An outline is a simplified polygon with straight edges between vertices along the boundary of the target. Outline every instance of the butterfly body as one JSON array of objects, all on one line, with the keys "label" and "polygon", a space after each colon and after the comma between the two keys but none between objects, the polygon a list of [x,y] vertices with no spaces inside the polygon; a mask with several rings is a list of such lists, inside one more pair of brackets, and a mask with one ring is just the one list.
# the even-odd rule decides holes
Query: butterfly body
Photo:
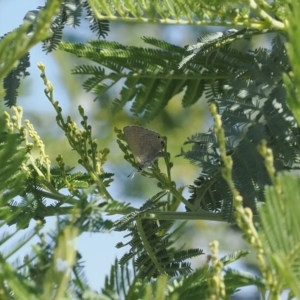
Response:
[{"label": "butterfly body", "polygon": [[131,125],[133,126],[127,126],[123,128],[125,139],[130,150],[134,156],[136,160],[139,165],[139,169],[143,169],[151,166],[154,161],[158,158],[163,156],[163,153],[161,151],[164,146],[164,141],[162,137],[156,132],[145,128],[141,126],[137,126]]}]

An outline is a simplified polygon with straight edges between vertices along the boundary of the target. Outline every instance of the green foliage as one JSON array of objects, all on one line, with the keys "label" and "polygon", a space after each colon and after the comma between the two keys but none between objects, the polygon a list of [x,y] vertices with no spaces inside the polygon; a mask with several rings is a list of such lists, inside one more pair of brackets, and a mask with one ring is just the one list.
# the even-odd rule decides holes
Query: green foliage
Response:
[{"label": "green foliage", "polygon": [[83,1],[83,2],[82,6],[86,9],[87,13],[87,17],[86,17],[90,24],[89,26],[92,32],[96,33],[99,39],[101,36],[103,39],[108,35],[109,29],[109,22],[106,20],[101,20],[101,21],[96,17],[94,12],[92,8],[90,6],[89,1]]},{"label": "green foliage", "polygon": [[[175,95],[183,93],[183,107],[191,105],[198,101],[203,94],[207,100],[218,104],[227,138],[227,152],[232,156],[234,165],[233,180],[243,197],[245,206],[249,207],[257,215],[257,204],[264,201],[264,186],[271,183],[256,147],[263,139],[267,140],[269,146],[276,154],[275,166],[278,171],[298,169],[299,157],[299,139],[298,128],[291,112],[285,101],[286,95],[282,79],[282,73],[287,73],[291,70],[283,43],[284,37],[277,35],[273,38],[271,50],[260,48],[245,53],[228,46],[235,41],[268,32],[248,29],[239,31],[233,29],[224,33],[219,32],[199,38],[198,43],[185,49],[151,38],[143,38],[146,42],[162,49],[142,48],[122,45],[114,42],[92,41],[87,45],[64,43],[60,48],[100,64],[107,69],[96,66],[79,66],[74,69],[75,74],[88,74],[92,76],[83,83],[84,89],[97,93],[98,99],[121,79],[127,78],[120,92],[120,98],[114,101],[112,109],[114,113],[120,111],[128,101],[133,101],[131,112],[145,121],[150,121],[162,110]],[[192,195],[190,201],[195,207],[220,213],[223,219],[234,222],[232,196],[221,174],[222,163],[218,151],[218,140],[212,131],[208,133],[199,133],[190,138],[187,143],[192,145],[191,151],[182,151],[181,155],[202,168],[202,173],[191,188]],[[209,65],[207,55],[210,57]]]},{"label": "green foliage", "polygon": [[[125,244],[122,242],[117,244],[116,247],[119,248],[123,247],[129,244],[131,248],[119,261],[123,265],[135,257],[137,253],[139,253],[138,257],[133,262],[138,273],[136,276],[145,279],[155,278],[159,275],[166,274],[173,276],[185,275],[191,272],[191,264],[184,261],[188,259],[203,254],[202,250],[196,249],[182,250],[178,251],[171,247],[175,242],[169,239],[172,234],[167,233],[171,228],[174,222],[172,221],[160,221],[158,226],[155,220],[140,220],[141,215],[149,210],[153,210],[157,209],[153,202],[148,201],[140,208],[139,212],[134,212],[125,216],[116,223],[115,230],[118,231],[128,230],[131,232],[125,236],[131,236],[131,240]],[[160,202],[160,206],[165,203]]]},{"label": "green foliage", "polygon": [[[76,238],[78,232],[76,227],[68,225],[59,231],[52,240],[47,243],[41,235],[41,244],[37,244],[34,250],[34,255],[30,257],[26,257],[22,265],[15,269],[6,261],[13,253],[12,251],[4,256],[2,252],[0,256],[1,270],[0,275],[2,299],[49,299],[57,297],[60,298],[72,295],[68,290],[69,280],[70,282],[69,274],[76,262],[76,252],[73,246],[70,242]],[[17,243],[14,250],[19,250],[31,238],[38,233],[38,226],[30,235]],[[57,268],[57,258],[61,259],[60,264],[64,263],[63,267]],[[14,235],[11,235],[5,237],[5,243]]]},{"label": "green foliage", "polygon": [[112,110],[115,113],[121,110],[127,102],[134,100],[131,110],[135,116],[143,116],[144,121],[150,121],[165,107],[171,98],[186,89],[186,98],[193,95],[191,102],[195,102],[201,96],[201,92],[193,93],[195,86],[201,84],[202,80],[199,76],[191,75],[191,79],[187,79],[183,70],[178,70],[178,64],[181,60],[185,51],[184,49],[167,43],[162,43],[154,39],[143,38],[149,44],[162,46],[163,50],[158,50],[150,48],[144,49],[139,47],[129,46],[125,46],[115,42],[97,41],[91,41],[87,45],[64,43],[60,45],[60,49],[70,52],[98,63],[107,68],[109,72],[102,68],[91,66],[78,66],[73,70],[73,74],[93,75],[85,81],[83,85],[87,91],[93,91],[99,100],[105,92],[119,81],[125,78],[126,80],[120,92],[120,98],[115,99]]},{"label": "green foliage", "polygon": [[[161,275],[154,281],[150,283],[139,277],[136,281],[135,265],[129,261],[125,264],[120,266],[117,259],[111,269],[110,275],[106,277],[104,287],[101,292],[109,298],[107,299],[143,299],[148,300],[153,299],[184,299],[188,300],[199,299],[204,299],[208,291],[208,286],[207,279],[213,274],[213,270],[207,263],[201,268],[195,270],[192,274],[188,274],[174,278],[172,281],[167,281],[168,277],[165,275]],[[238,272],[228,269],[224,277],[226,284],[226,292],[228,295],[234,292],[237,280],[243,285],[250,285],[254,284],[264,286],[259,277],[252,276],[251,274]],[[246,252],[240,251],[224,257],[219,261],[223,261],[225,266],[248,254]],[[128,283],[126,286],[123,285],[124,281]]]},{"label": "green foliage", "polygon": [[7,102],[5,104],[9,107],[16,104],[18,93],[18,88],[20,85],[20,77],[24,78],[29,75],[30,75],[27,69],[30,65],[29,57],[29,53],[26,53],[19,61],[19,65],[15,68],[4,78],[3,82],[3,86],[6,91],[4,98]]},{"label": "green foliage", "polygon": [[[3,299],[227,299],[243,286],[256,285],[263,296],[278,300],[283,290],[289,290],[289,297],[300,297],[299,283],[299,241],[298,210],[299,179],[293,174],[299,167],[299,68],[299,3],[295,0],[270,4],[263,1],[251,1],[246,5],[239,2],[208,1],[130,1],[120,2],[96,0],[82,1],[47,1],[45,6],[26,14],[26,23],[0,40],[0,68],[7,105],[13,107],[13,117],[6,112],[0,122],[0,227],[13,224],[11,233],[4,232],[0,238],[1,247],[11,241],[9,249],[0,253],[0,294]],[[164,174],[156,161],[152,168],[140,171],[142,175],[158,182],[152,196],[140,209],[113,198],[107,187],[115,184],[113,174],[105,171],[110,151],[93,138],[93,129],[82,105],[78,109],[82,124],[80,129],[70,116],[65,118],[43,64],[38,65],[45,88],[45,95],[56,113],[56,122],[78,159],[79,170],[74,166],[66,166],[63,155],[59,154],[54,165],[50,162],[46,147],[30,121],[22,122],[22,109],[15,106],[20,77],[27,75],[30,47],[43,40],[43,49],[48,53],[57,48],[92,61],[95,65],[83,65],[75,68],[72,73],[91,76],[82,84],[87,91],[93,91],[98,99],[121,79],[126,80],[112,106],[113,113],[121,111],[128,102],[132,102],[131,113],[145,122],[152,120],[163,110],[174,96],[182,95],[182,109],[195,105],[202,98],[209,103],[215,126],[207,132],[196,133],[185,142],[192,147],[187,151],[182,150],[181,155],[201,169],[199,176],[190,187],[191,195],[188,201],[183,195],[183,188],[178,186],[172,177],[173,166],[166,141],[163,151]],[[61,43],[62,31],[65,25],[79,26],[83,8],[87,11],[91,30],[103,39],[107,34],[109,20],[177,24],[230,26],[235,28],[199,37],[195,45],[181,47],[150,37],[142,37],[148,47],[125,46],[117,42],[91,41],[86,44]],[[205,253],[200,249],[189,249],[178,242],[187,222],[174,226],[175,221],[182,220],[214,220],[235,222],[256,254],[260,275],[256,276],[229,268],[229,264],[243,258],[249,252],[237,251],[220,259],[218,241],[209,244],[211,253],[201,267],[192,270],[190,259]],[[84,262],[73,241],[84,232],[105,232],[113,231],[126,231],[127,241],[119,241],[116,248],[129,247],[125,255],[114,263],[101,291],[97,292],[91,289],[84,273]],[[237,41],[251,41],[257,36],[273,33],[271,47],[267,48],[239,49]],[[21,263],[10,263],[14,256],[33,237],[40,239]],[[116,128],[118,143],[127,160],[136,167],[135,159],[125,144],[123,132]],[[46,235],[42,231],[49,217],[57,217],[56,228]],[[19,241],[12,241],[21,230],[28,232]],[[260,221],[259,230],[254,226],[253,217]],[[113,222],[110,215],[122,215],[117,221]],[[180,204],[185,204],[187,212],[179,211]],[[33,220],[36,224],[32,230],[28,228]]]},{"label": "green foliage", "polygon": [[[202,268],[195,270],[192,274],[184,276],[178,280],[174,281],[169,288],[171,295],[177,295],[180,297],[177,299],[204,299],[205,295],[207,295],[209,288],[207,280],[212,274],[212,269],[207,265]],[[235,291],[237,282],[240,282],[240,286],[254,285],[263,286],[261,279],[252,275],[248,273],[244,273],[236,271],[230,269],[226,269],[224,277],[224,281],[226,288],[226,295],[231,295]],[[231,254],[231,263],[245,255],[245,253],[236,252],[236,253]],[[220,261],[225,261],[227,257],[223,257]]]},{"label": "green foliage", "polygon": [[[84,8],[87,13],[87,18],[90,24],[90,28],[92,31],[97,33],[99,39],[101,37],[105,38],[108,33],[109,29],[109,25],[107,21],[100,21],[96,19],[94,14],[87,1],[70,0],[63,1],[58,12],[51,21],[50,30],[52,36],[43,41],[43,50],[47,53],[51,52],[57,48],[62,39],[63,30],[66,25],[74,27],[80,26],[83,10]],[[37,22],[38,16],[38,11],[29,11],[24,18],[32,23],[31,28],[32,30]],[[44,10],[47,6],[42,6],[37,8],[40,10]]]},{"label": "green foliage", "polygon": [[278,285],[289,289],[296,298],[300,298],[300,291],[299,282],[300,274],[299,270],[300,252],[299,242],[300,234],[300,229],[298,225],[299,215],[299,194],[300,179],[288,174],[279,174],[275,187],[266,187],[266,203],[260,208],[261,224],[263,229],[261,231],[261,238],[268,263],[279,280]]},{"label": "green foliage", "polygon": [[[60,49],[90,60],[104,67],[84,65],[76,67],[73,71],[74,74],[87,75],[91,76],[83,83],[84,89],[96,93],[96,99],[100,100],[104,93],[122,79],[126,80],[120,91],[120,96],[114,100],[112,108],[113,113],[119,112],[128,102],[132,102],[131,111],[135,117],[140,117],[146,122],[150,121],[156,117],[174,96],[183,93],[182,106],[187,107],[197,102],[203,94],[211,98],[216,97],[216,92],[223,93],[221,86],[227,80],[237,74],[242,77],[239,72],[246,72],[257,53],[245,54],[225,46],[229,43],[240,39],[262,34],[262,31],[254,30],[231,30],[224,33],[219,32],[199,40],[199,44],[187,48],[179,47],[163,41],[148,37],[143,37],[144,41],[152,47],[146,48],[127,46],[115,42],[99,41],[91,41],[87,44],[61,43]],[[208,52],[212,61],[208,61],[207,56]],[[153,46],[160,48],[154,50]],[[224,64],[224,60],[229,62]]]},{"label": "green foliage", "polygon": [[[218,104],[218,110],[222,117],[222,125],[225,131],[227,155],[231,155],[233,162],[233,182],[243,197],[244,205],[251,208],[253,212],[257,215],[257,204],[265,201],[264,192],[264,186],[270,184],[270,180],[263,163],[263,159],[257,151],[257,147],[263,139],[266,140],[275,157],[274,165],[277,171],[288,170],[297,170],[299,166],[299,129],[291,111],[285,102],[286,94],[282,79],[282,73],[287,73],[291,70],[280,35],[273,38],[271,51],[261,48],[249,53],[245,56],[229,49],[220,50],[222,57],[227,60],[234,52],[236,59],[239,55],[241,60],[239,71],[234,73],[231,78],[226,81],[222,90],[215,89],[215,93],[207,95],[208,101]],[[202,168],[201,174],[190,189],[192,193],[190,202],[205,209],[221,212],[224,218],[229,221],[234,221],[232,196],[228,187],[222,176],[222,161],[219,151],[218,140],[214,132],[196,134],[188,139],[187,143],[192,145],[191,151],[182,151],[182,155]]]},{"label": "green foliage", "polygon": [[[244,3],[235,0],[226,2],[218,0],[208,2],[204,0],[196,1],[191,0],[187,1],[176,0],[164,1],[138,0],[129,0],[121,3],[112,1],[94,0],[87,0],[93,9],[95,14],[99,20],[122,20],[130,22],[151,22],[163,24],[178,24],[191,25],[237,27],[246,27],[256,29],[263,29],[273,27],[280,29],[285,29],[284,22],[281,22],[282,18],[283,3],[270,5],[264,2],[257,6],[256,2]],[[279,20],[271,17],[272,14],[280,11]],[[260,18],[256,18],[252,17],[253,13],[257,13]],[[265,13],[265,8],[268,13]]]},{"label": "green foliage", "polygon": [[[63,0],[58,1],[54,0],[49,0],[45,9],[39,13],[36,24],[30,34],[27,33],[31,25],[25,21],[23,25],[11,32],[5,35],[0,41],[0,83],[5,79],[5,86],[8,90],[8,92],[5,99],[8,106],[13,106],[16,102],[16,91],[12,93],[12,87],[18,88],[20,75],[24,76],[27,75],[26,69],[29,65],[28,60],[28,51],[35,45],[49,36],[49,25],[50,21],[59,8]],[[20,59],[20,65],[16,64]]]},{"label": "green foliage", "polygon": [[[299,49],[300,43],[299,39],[297,38],[300,31],[298,21],[299,17],[299,2],[295,1],[291,1],[286,7],[286,11],[287,19],[290,25],[287,30],[289,35],[289,40],[286,44],[287,53],[288,53],[291,65],[292,66],[297,66],[300,62],[300,57],[298,49]],[[287,102],[291,109],[299,125],[300,123],[300,111],[299,98],[296,92],[300,85],[300,75],[298,67],[293,67],[292,73],[284,74],[283,78],[285,83],[288,96],[287,98]]]},{"label": "green foliage", "polygon": [[[94,14],[87,1],[73,0],[57,1],[47,0],[45,6],[41,6],[36,10],[29,11],[24,18],[24,24],[10,33],[0,38],[0,55],[1,75],[0,80],[4,85],[6,105],[10,107],[17,104],[18,89],[20,85],[20,79],[29,75],[28,69],[30,65],[29,54],[29,49],[42,40],[42,48],[46,53],[50,53],[57,48],[62,39],[63,30],[66,25],[75,27],[80,25],[84,8],[87,13],[87,18],[89,21],[91,30],[97,34],[99,38],[107,36],[109,29],[109,23],[105,20],[101,21],[96,19]],[[17,60],[18,64],[14,65]]]},{"label": "green foliage", "polygon": [[[14,209],[14,203],[10,200],[23,192],[25,188],[25,180],[26,176],[21,169],[22,164],[27,160],[26,155],[30,148],[30,146],[25,146],[23,143],[24,139],[22,133],[14,133],[7,131],[2,131],[0,134],[0,160],[1,164],[0,173],[0,179],[1,183],[0,188],[0,200],[1,206],[0,215],[0,219],[10,224],[14,222],[21,211]],[[0,119],[0,128],[5,128],[5,123],[4,119]]]}]

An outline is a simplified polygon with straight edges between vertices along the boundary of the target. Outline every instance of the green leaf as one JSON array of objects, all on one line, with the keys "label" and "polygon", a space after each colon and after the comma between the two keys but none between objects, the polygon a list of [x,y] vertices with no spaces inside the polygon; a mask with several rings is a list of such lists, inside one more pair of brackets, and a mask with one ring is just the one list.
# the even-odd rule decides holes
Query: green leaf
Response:
[{"label": "green leaf", "polygon": [[262,229],[260,233],[262,243],[266,258],[271,268],[273,268],[277,275],[278,284],[289,287],[296,298],[300,298],[300,288],[299,284],[300,276],[300,229],[299,222],[300,208],[299,204],[300,198],[300,179],[293,175],[281,174],[277,176],[278,182],[277,186],[271,187],[266,187],[265,191],[266,197],[266,203],[260,207],[259,214],[261,219]]},{"label": "green leaf", "polygon": [[38,19],[34,28],[33,32],[29,35],[27,34],[30,24],[26,22],[18,28],[8,34],[0,40],[0,83],[9,72],[13,70],[18,62],[18,60],[25,56],[32,47],[49,36],[50,33],[49,30],[51,22],[51,19],[58,10],[63,1],[64,0],[48,0],[47,3],[46,8],[39,13]]}]

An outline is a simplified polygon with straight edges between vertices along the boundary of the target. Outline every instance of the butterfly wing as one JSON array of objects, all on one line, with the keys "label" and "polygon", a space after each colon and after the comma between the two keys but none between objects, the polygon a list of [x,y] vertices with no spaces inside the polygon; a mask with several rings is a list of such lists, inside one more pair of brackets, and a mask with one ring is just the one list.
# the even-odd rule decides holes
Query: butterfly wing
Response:
[{"label": "butterfly wing", "polygon": [[124,134],[126,141],[128,144],[129,148],[142,168],[148,166],[160,156],[161,156],[161,152],[160,152],[164,145],[164,141],[158,133],[140,126],[125,126],[124,129]]},{"label": "butterfly wing", "polygon": [[141,163],[140,159],[141,157],[142,151],[139,143],[141,134],[141,127],[137,126],[127,126],[123,128],[125,139],[127,143],[130,150],[135,157],[138,163]]},{"label": "butterfly wing", "polygon": [[148,130],[142,132],[141,134],[140,143],[140,148],[145,150],[141,152],[141,162],[146,165],[149,165],[159,157],[161,156],[161,151],[164,145],[164,142],[160,135],[156,132],[151,130],[146,129]]}]

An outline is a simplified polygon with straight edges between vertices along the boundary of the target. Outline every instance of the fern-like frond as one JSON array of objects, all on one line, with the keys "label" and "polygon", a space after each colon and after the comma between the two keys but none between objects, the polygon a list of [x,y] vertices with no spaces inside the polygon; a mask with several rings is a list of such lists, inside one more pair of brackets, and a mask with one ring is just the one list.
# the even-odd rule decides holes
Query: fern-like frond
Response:
[{"label": "fern-like frond", "polygon": [[109,29],[109,22],[106,20],[99,20],[95,15],[90,5],[89,1],[85,0],[84,2],[83,0],[83,6],[86,10],[87,11],[87,15],[86,19],[89,21],[90,25],[89,28],[90,26],[91,31],[96,33],[99,39],[100,37],[104,38],[108,35]]},{"label": "fern-like frond", "polygon": [[[163,24],[183,24],[209,26],[210,25],[218,26],[245,27],[249,26],[256,29],[263,29],[273,27],[281,30],[285,27],[283,23],[274,19],[272,23],[269,18],[265,20],[263,15],[259,18],[251,17],[254,12],[256,13],[255,9],[248,5],[237,2],[228,2],[212,1],[208,2],[204,0],[196,1],[188,1],[182,2],[181,0],[161,1],[156,2],[149,0],[130,0],[120,3],[106,1],[92,0],[88,0],[95,14],[99,20],[127,20],[131,22],[151,22]],[[275,7],[269,6],[270,9],[276,13]]]},{"label": "fern-like frond", "polygon": [[260,235],[265,255],[270,267],[276,272],[277,276],[281,281],[281,285],[288,285],[296,299],[300,297],[300,288],[298,283],[300,279],[299,263],[300,259],[300,246],[299,242],[300,238],[299,216],[300,212],[299,200],[300,190],[299,188],[300,184],[299,178],[285,173],[278,175],[277,187],[266,187],[265,193],[267,202],[259,208],[259,212],[261,219],[262,228]]},{"label": "fern-like frond", "polygon": [[287,20],[289,20],[289,25],[287,29],[288,38],[288,42],[286,46],[288,53],[289,60],[293,70],[293,79],[289,76],[283,76],[284,81],[287,93],[287,102],[294,115],[296,120],[299,125],[300,123],[300,110],[298,92],[300,88],[300,75],[299,68],[297,67],[300,62],[298,51],[300,43],[298,38],[300,30],[299,27],[299,17],[298,13],[299,9],[299,2],[296,0],[292,0],[289,4],[285,6],[284,14]]},{"label": "fern-like frond", "polygon": [[[234,113],[234,117],[247,122],[260,108],[257,104],[253,104],[251,110],[249,101],[245,101],[258,90],[257,81],[249,80],[249,76],[254,76],[254,68],[257,72],[258,63],[253,65],[253,60],[260,61],[275,58],[264,50],[244,53],[226,45],[238,39],[245,38],[264,33],[265,31],[251,30],[232,31],[215,33],[213,38],[201,38],[201,51],[195,46],[181,47],[149,37],[143,37],[143,41],[158,49],[127,46],[115,42],[99,41],[90,41],[85,45],[80,44],[62,43],[60,49],[90,60],[104,67],[82,65],[75,68],[73,73],[90,76],[83,85],[86,90],[94,92],[100,101],[101,96],[122,79],[126,80],[119,93],[119,97],[114,100],[112,107],[114,113],[120,111],[127,103],[132,101],[131,112],[136,116],[141,117],[146,121],[150,121],[163,109],[174,96],[183,93],[182,105],[186,107],[192,105],[205,95],[208,101],[214,101],[219,97],[219,103],[232,101],[232,107],[237,100],[244,106],[239,109],[230,111],[226,105],[227,113]],[[237,99],[228,99],[228,89],[236,89]],[[278,75],[278,67],[273,74],[273,81]],[[228,87],[227,82],[230,77],[232,84]],[[187,60],[193,52],[193,58]],[[256,87],[252,92],[251,85]],[[266,76],[264,71],[261,76]]]},{"label": "fern-like frond", "polygon": [[162,274],[167,274],[170,276],[174,276],[187,274],[192,271],[190,264],[186,260],[204,253],[200,249],[178,250],[172,247],[173,241],[169,239],[170,235],[168,231],[173,224],[173,221],[160,221],[159,224],[154,220],[140,219],[140,215],[150,210],[157,210],[159,206],[166,205],[162,201],[158,204],[148,201],[143,205],[139,211],[133,212],[119,220],[116,224],[115,230],[121,231],[126,230],[131,232],[127,235],[131,238],[129,242],[125,244],[122,242],[117,244],[117,248],[125,246],[129,244],[131,248],[120,260],[120,264],[123,265],[132,259],[134,259],[134,264],[139,278],[146,279],[155,278]]},{"label": "fern-like frond", "polygon": [[[97,32],[98,37],[102,36],[104,39],[107,34],[109,30],[109,26],[108,21],[100,21],[96,19],[89,5],[88,1],[72,0],[62,1],[62,4],[57,12],[53,17],[50,25],[51,37],[50,37],[43,41],[43,50],[47,53],[51,52],[57,48],[62,39],[63,31],[66,24],[73,27],[80,26],[83,8],[87,11],[87,18],[90,23],[90,27],[93,32]],[[39,6],[37,10],[29,11],[26,15],[24,19],[30,22],[31,24],[28,31],[31,34],[35,27],[38,21],[38,17],[39,11],[42,11],[46,9],[46,6]]]},{"label": "fern-like frond", "polygon": [[51,37],[43,41],[43,45],[42,48],[46,53],[49,53],[56,49],[61,41],[63,32],[63,25],[59,23],[57,24],[52,24],[51,29],[52,33]]},{"label": "fern-like frond", "polygon": [[[22,299],[22,298],[31,299],[33,295],[32,290],[35,285],[32,281],[28,280],[26,277],[19,274],[12,267],[10,263],[5,260],[0,253],[0,264],[1,268],[0,275],[0,280],[1,284],[2,294],[5,299],[13,299],[17,298]],[[36,292],[35,296],[38,294]]]},{"label": "fern-like frond", "polygon": [[[176,279],[171,283],[170,283],[168,288],[169,292],[169,296],[175,295],[179,295],[179,299],[185,299],[189,300],[198,299],[204,299],[207,294],[209,288],[207,281],[207,274],[211,273],[211,268],[208,263],[205,266],[196,270],[191,274]],[[257,285],[263,288],[265,286],[262,279],[249,273],[242,272],[237,270],[226,268],[224,278],[225,287],[227,296],[234,294],[241,287],[252,285]],[[246,255],[246,252],[241,251],[229,255],[220,259],[223,263],[225,262],[229,264],[233,262]]]},{"label": "fern-like frond", "polygon": [[16,105],[18,93],[18,89],[20,85],[20,78],[24,78],[29,75],[29,73],[26,69],[30,67],[29,52],[26,55],[19,60],[19,65],[15,68],[4,78],[3,82],[3,86],[5,90],[5,94],[4,98],[6,106],[10,107],[14,105]]},{"label": "fern-like frond", "polygon": [[124,265],[120,265],[118,260],[116,258],[115,261],[111,268],[109,276],[105,276],[104,288],[103,286],[102,291],[103,295],[110,297],[109,299],[115,299],[126,298],[126,293],[127,295],[128,290],[132,284],[140,284],[138,281],[134,282],[134,274],[133,272],[134,268],[132,262]]},{"label": "fern-like frond", "polygon": [[[16,104],[16,99],[18,94],[17,90],[20,84],[20,78],[29,75],[27,69],[30,65],[29,58],[29,49],[42,40],[43,49],[47,54],[57,48],[62,39],[64,26],[68,25],[74,27],[79,26],[81,22],[82,12],[83,8],[87,9],[91,30],[104,38],[108,34],[109,28],[108,21],[101,21],[96,18],[89,5],[88,1],[75,0],[57,1],[53,1],[47,0],[45,6],[41,6],[34,10],[28,11],[24,18],[24,24],[10,33],[0,38],[0,58],[1,72],[0,81],[4,84],[6,105],[9,107]],[[19,62],[18,66],[15,62]]]},{"label": "fern-like frond", "polygon": [[[223,32],[216,32],[205,35],[198,38],[198,43],[195,45],[188,46],[187,49],[191,53],[180,62],[179,67],[183,67],[185,64],[190,63],[194,61],[197,61],[199,57],[203,57],[203,55],[209,55],[211,58],[213,55],[215,60],[217,58],[214,54],[218,55],[217,51],[221,48],[225,48],[224,46],[231,44],[237,40],[242,39],[249,39],[253,36],[269,33],[273,30],[257,30],[245,28],[240,30],[233,29]],[[231,60],[233,61],[228,60],[228,56],[225,63],[229,65],[235,61]],[[233,54],[236,51],[232,50]]]},{"label": "fern-like frond", "polygon": [[81,0],[67,0],[66,2],[65,0],[63,7],[62,6],[63,12],[64,16],[65,14],[66,24],[70,26],[75,27],[79,26],[81,22],[81,20],[83,5]]},{"label": "fern-like frond", "polygon": [[4,120],[0,117],[0,127],[2,130],[0,133],[0,183],[1,181],[0,190],[0,204],[1,202],[0,220],[5,220],[9,224],[17,217],[18,213],[14,211],[11,211],[11,207],[10,203],[13,202],[14,197],[20,195],[25,189],[25,180],[26,176],[20,169],[21,164],[27,160],[26,153],[28,152],[28,148],[23,146],[23,137],[21,134],[17,134],[8,132],[4,132],[3,129],[5,126]]},{"label": "fern-like frond", "polygon": [[250,251],[240,250],[233,253],[231,253],[221,258],[220,260],[223,264],[225,266],[238,260],[243,257],[247,256],[250,252],[248,252]]},{"label": "fern-like frond", "polygon": [[53,16],[56,13],[62,2],[62,0],[57,1],[55,0],[48,0],[47,4],[45,9],[39,13],[38,18],[36,25],[30,35],[28,35],[28,30],[30,27],[30,23],[25,21],[24,25],[21,26],[17,29],[7,34],[0,42],[0,75],[1,73],[0,80],[1,82],[9,73],[15,66],[16,61],[17,61],[26,55],[32,46],[43,40],[48,36],[49,31],[49,25]]},{"label": "fern-like frond", "polygon": [[133,114],[137,116],[142,115],[145,121],[153,119],[168,103],[171,98],[184,91],[184,96],[183,105],[187,106],[191,105],[200,99],[204,91],[205,78],[212,78],[212,74],[204,74],[200,76],[192,69],[187,79],[188,70],[178,70],[178,64],[182,58],[182,54],[185,50],[177,46],[160,42],[154,39],[144,38],[144,40],[162,47],[162,50],[158,49],[125,46],[114,42],[98,41],[90,41],[88,45],[64,43],[60,45],[60,49],[70,52],[81,57],[84,57],[100,64],[105,67],[110,71],[98,67],[88,66],[81,66],[72,71],[76,74],[87,75],[92,75],[83,84],[84,88],[89,91],[93,91],[99,100],[103,93],[113,86],[121,79],[125,79],[125,83],[120,91],[119,96],[113,103],[112,109],[114,113],[120,111],[128,102],[133,101],[131,110]]},{"label": "fern-like frond", "polygon": [[[9,259],[33,238],[37,234],[37,230],[35,229],[28,231],[22,238],[21,238],[16,241],[12,244],[10,244],[10,246],[9,250],[7,249],[1,253],[1,254],[5,260],[7,260]],[[5,238],[5,242],[7,242],[7,238]],[[10,237],[14,236],[12,235],[8,236]],[[0,245],[2,242],[4,241],[0,241]]]},{"label": "fern-like frond", "polygon": [[[209,102],[217,103],[219,113],[222,118],[222,125],[225,132],[227,153],[233,158],[233,168],[232,172],[234,184],[243,197],[244,205],[252,209],[253,213],[257,214],[257,204],[265,201],[264,186],[271,183],[260,154],[257,150],[257,146],[265,139],[274,154],[274,164],[277,171],[298,169],[299,165],[300,130],[289,108],[286,104],[286,94],[282,79],[282,73],[291,71],[282,39],[279,35],[273,39],[271,50],[260,48],[240,56],[241,62],[238,69],[236,62],[234,69],[238,70],[230,79],[224,80],[221,89],[217,86],[205,87],[205,91]],[[202,168],[202,173],[196,181],[194,186],[190,187],[192,195],[189,201],[206,210],[221,211],[224,218],[229,221],[233,221],[233,206],[231,193],[221,175],[222,163],[219,153],[218,146],[215,136],[212,132],[192,136],[186,143],[192,145],[192,149],[181,154]],[[236,51],[230,51],[228,47],[220,50],[224,57],[234,55],[238,58]],[[213,65],[218,65],[219,62],[217,58]]]}]

